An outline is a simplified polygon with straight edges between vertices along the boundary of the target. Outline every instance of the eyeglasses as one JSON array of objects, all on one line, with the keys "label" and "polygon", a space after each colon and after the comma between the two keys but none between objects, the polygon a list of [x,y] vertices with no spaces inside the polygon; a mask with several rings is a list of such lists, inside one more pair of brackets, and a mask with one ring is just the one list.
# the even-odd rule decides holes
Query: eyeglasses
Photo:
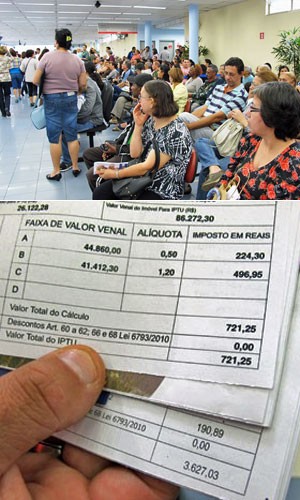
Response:
[{"label": "eyeglasses", "polygon": [[252,112],[260,112],[261,110],[261,108],[253,107],[255,106],[250,106],[249,111]]},{"label": "eyeglasses", "polygon": [[140,101],[142,99],[151,99],[151,97],[148,97],[140,95],[139,99],[140,97]]}]

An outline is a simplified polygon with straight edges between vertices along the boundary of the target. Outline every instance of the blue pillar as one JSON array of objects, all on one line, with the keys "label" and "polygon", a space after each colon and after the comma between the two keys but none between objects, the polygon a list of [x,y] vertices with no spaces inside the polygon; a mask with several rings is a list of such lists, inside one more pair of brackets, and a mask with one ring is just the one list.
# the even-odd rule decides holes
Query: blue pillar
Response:
[{"label": "blue pillar", "polygon": [[195,4],[190,4],[189,7],[189,58],[193,60],[196,63],[198,63],[198,45],[199,23],[199,6]]},{"label": "blue pillar", "polygon": [[151,21],[147,21],[146,23],[145,21],[145,47],[148,46],[150,47],[150,53],[152,56],[152,23]]}]

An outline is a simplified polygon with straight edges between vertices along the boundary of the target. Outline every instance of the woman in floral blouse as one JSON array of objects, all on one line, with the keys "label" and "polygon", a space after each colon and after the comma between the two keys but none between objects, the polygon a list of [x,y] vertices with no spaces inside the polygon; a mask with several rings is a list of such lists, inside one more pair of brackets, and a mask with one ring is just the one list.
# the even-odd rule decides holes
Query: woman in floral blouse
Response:
[{"label": "woman in floral blouse", "polygon": [[239,199],[259,199],[263,200],[286,199],[300,199],[300,142],[297,138],[300,132],[300,95],[291,85],[281,82],[270,82],[257,87],[254,91],[254,97],[248,113],[250,133],[241,140],[239,149],[231,160],[227,170],[221,180],[221,185],[228,189],[233,182],[237,187]]}]

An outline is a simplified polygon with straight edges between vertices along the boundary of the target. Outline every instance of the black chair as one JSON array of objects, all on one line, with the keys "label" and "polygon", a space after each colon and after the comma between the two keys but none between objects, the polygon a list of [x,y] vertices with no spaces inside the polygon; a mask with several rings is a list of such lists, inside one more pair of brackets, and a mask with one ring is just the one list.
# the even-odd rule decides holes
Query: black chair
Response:
[{"label": "black chair", "polygon": [[[101,132],[109,127],[109,120],[111,115],[111,111],[113,106],[113,87],[109,81],[103,81],[104,86],[103,87],[101,94],[103,106],[103,115],[104,121],[102,124],[87,130],[88,131],[80,132],[86,134],[89,139],[89,147],[94,147],[94,138],[97,132]],[[78,161],[84,161],[80,157]]]}]

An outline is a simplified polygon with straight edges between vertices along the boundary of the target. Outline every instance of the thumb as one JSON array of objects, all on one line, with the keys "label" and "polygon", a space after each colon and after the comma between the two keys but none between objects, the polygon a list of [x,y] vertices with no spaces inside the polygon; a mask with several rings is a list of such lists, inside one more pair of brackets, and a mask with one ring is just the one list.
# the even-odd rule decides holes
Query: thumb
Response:
[{"label": "thumb", "polygon": [[73,346],[55,351],[12,372],[0,378],[0,476],[17,459],[40,441],[48,437],[52,434],[69,426],[81,419],[95,402],[104,384],[105,376],[105,370],[102,360],[94,350],[84,346]]}]

